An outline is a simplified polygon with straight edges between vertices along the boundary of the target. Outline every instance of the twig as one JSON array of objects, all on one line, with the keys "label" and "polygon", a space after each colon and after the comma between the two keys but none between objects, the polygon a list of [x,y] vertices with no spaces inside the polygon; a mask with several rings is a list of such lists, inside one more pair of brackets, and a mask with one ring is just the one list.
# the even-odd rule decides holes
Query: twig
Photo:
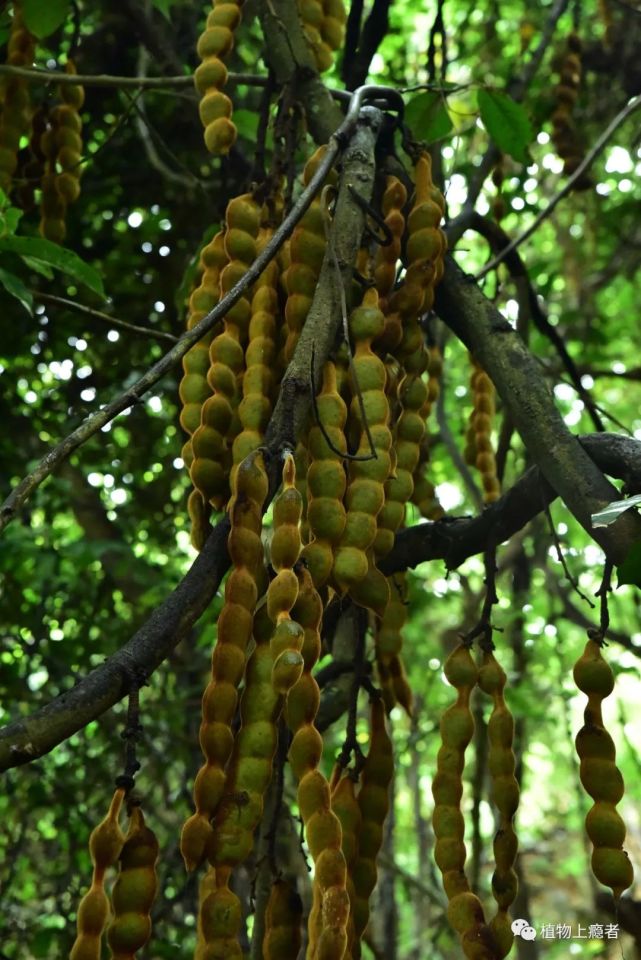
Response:
[{"label": "twig", "polygon": [[494,648],[492,637],[493,627],[491,623],[491,616],[492,608],[498,601],[496,590],[496,575],[497,571],[496,560],[496,544],[490,541],[484,554],[485,576],[485,593],[483,605],[479,619],[475,627],[462,637],[463,642],[468,646],[472,646],[473,640],[480,636],[479,645],[483,651],[491,652]]},{"label": "twig", "polygon": [[123,787],[129,795],[133,788],[135,775],[141,766],[137,758],[137,744],[142,732],[140,721],[140,702],[139,695],[140,681],[133,676],[129,692],[126,725],[121,735],[125,744],[123,773],[117,777],[115,783],[116,787]]},{"label": "twig", "polygon": [[610,620],[608,602],[608,595],[611,590],[611,580],[613,569],[613,563],[606,558],[604,565],[603,577],[599,588],[596,592],[596,596],[600,598],[600,618],[598,630],[588,631],[588,634],[601,645],[603,646],[609,626]]},{"label": "twig", "polygon": [[41,302],[67,308],[91,318],[107,324],[111,327],[125,330],[129,333],[147,338],[166,341],[173,343],[177,343],[177,338],[168,332],[154,330],[150,328],[134,325],[92,308],[73,300],[33,290],[32,295]]},{"label": "twig", "polygon": [[463,483],[475,506],[480,511],[483,507],[483,501],[481,493],[458,447],[450,429],[445,409],[445,390],[441,388],[436,401],[436,418],[441,438]]},{"label": "twig", "polygon": [[[94,75],[70,74],[38,68],[28,68],[5,64],[0,64],[0,75],[11,75],[36,82],[114,88],[144,88],[148,89],[193,87],[194,83],[193,76],[189,75],[158,77],[128,77],[103,74]],[[229,72],[227,83],[263,87],[267,85],[269,77],[245,73],[237,73]]]},{"label": "twig", "polygon": [[594,608],[594,604],[581,590],[576,579],[572,574],[568,568],[551,514],[549,503],[543,500],[543,508],[553,540],[557,558],[561,564],[566,578],[571,585],[573,589],[581,599],[588,603],[591,608]]},{"label": "twig", "polygon": [[635,111],[641,107],[641,93],[631,100],[613,119],[577,168],[568,179],[563,187],[548,204],[534,219],[532,223],[506,246],[499,254],[486,264],[482,270],[475,275],[475,279],[479,280],[497,267],[504,260],[507,255],[518,247],[530,237],[538,228],[543,221],[548,218],[560,201],[571,192],[575,184],[590,167],[606,145],[611,136]]},{"label": "twig", "polygon": [[363,663],[364,659],[366,622],[364,615],[365,611],[359,608],[358,613],[353,619],[354,637],[354,655],[353,659],[354,675],[349,694],[349,705],[345,739],[337,760],[338,765],[343,769],[348,766],[353,752],[357,769],[362,763],[364,758],[357,737],[358,700],[359,692],[364,683]]}]

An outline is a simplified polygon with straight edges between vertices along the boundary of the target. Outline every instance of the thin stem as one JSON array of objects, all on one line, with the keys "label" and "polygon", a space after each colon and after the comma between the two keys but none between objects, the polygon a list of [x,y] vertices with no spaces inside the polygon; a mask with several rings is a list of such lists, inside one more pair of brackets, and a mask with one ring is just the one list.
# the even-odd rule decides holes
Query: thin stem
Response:
[{"label": "thin stem", "polygon": [[[0,75],[10,75],[41,83],[55,83],[61,85],[78,85],[98,87],[121,88],[193,88],[194,82],[192,75],[186,75],[159,77],[128,77],[103,74],[94,75],[70,74],[39,68],[29,68],[5,64],[0,64]],[[268,76],[240,73],[228,73],[227,83],[263,87],[268,84]]]},{"label": "thin stem", "polygon": [[34,290],[31,294],[39,301],[56,306],[64,307],[106,324],[113,328],[122,329],[132,334],[152,339],[166,341],[173,343],[177,343],[177,338],[169,333],[135,325],[89,307],[76,301]]}]

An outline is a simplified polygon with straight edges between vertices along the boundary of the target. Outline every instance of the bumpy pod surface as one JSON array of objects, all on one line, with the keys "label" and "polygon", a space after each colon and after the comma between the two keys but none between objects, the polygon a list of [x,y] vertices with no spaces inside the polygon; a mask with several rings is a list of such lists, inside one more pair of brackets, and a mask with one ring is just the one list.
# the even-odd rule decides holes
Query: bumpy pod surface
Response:
[{"label": "bumpy pod surface", "polygon": [[353,867],[354,897],[354,921],[355,931],[354,958],[360,957],[360,941],[369,920],[369,901],[377,880],[377,858],[382,844],[384,824],[389,808],[389,790],[394,771],[393,748],[387,732],[383,700],[377,698],[371,702],[369,751],[361,772],[361,787],[357,797],[362,819],[359,835],[358,857]]},{"label": "bumpy pod surface", "polygon": [[[356,602],[371,607],[381,616],[387,602],[387,585],[385,579],[375,567],[368,552],[374,543],[377,531],[377,517],[385,502],[385,483],[390,475],[392,436],[389,425],[390,415],[389,399],[385,391],[386,375],[385,365],[372,349],[372,340],[382,333],[386,319],[379,307],[377,290],[371,289],[366,293],[361,306],[352,311],[349,322],[354,348],[354,375],[361,394],[364,417],[369,428],[368,436],[358,397],[353,396],[350,412],[359,432],[358,456],[364,457],[371,453],[370,436],[375,454],[375,458],[350,462],[349,477],[345,500],[347,510],[345,527],[334,556],[333,579],[342,592],[349,590]],[[368,578],[361,591],[354,589]],[[373,581],[375,590],[370,589]]]},{"label": "bumpy pod surface", "polygon": [[[286,363],[290,361],[313,300],[325,253],[326,239],[323,212],[320,199],[317,195],[293,232],[289,247],[290,263],[283,275],[283,281],[287,295],[285,314],[287,334],[284,350],[284,359]],[[326,151],[326,146],[322,146],[308,159],[303,172],[303,184],[307,187]],[[327,182],[332,182],[333,177],[330,173]],[[315,4],[319,0],[310,0]]]},{"label": "bumpy pod surface", "polygon": [[[315,586],[319,588],[326,583],[331,573],[334,560],[334,553],[345,529],[346,515],[343,499],[347,484],[347,479],[342,459],[336,451],[346,452],[346,441],[344,431],[347,415],[347,408],[337,389],[336,368],[333,362],[329,361],[324,366],[322,387],[317,399],[318,419],[322,429],[318,424],[312,427],[308,436],[308,447],[311,460],[307,475],[307,488],[308,500],[307,517],[312,541],[303,549],[303,555],[310,569]],[[334,450],[329,446],[326,437],[330,440]]]},{"label": "bumpy pod surface", "polygon": [[337,48],[331,46],[325,38],[331,31],[331,25],[327,24],[323,33],[323,25],[327,23],[325,11],[325,0],[297,0],[297,6],[304,34],[309,44],[313,54],[317,69],[321,73],[330,68],[333,62],[332,50]]},{"label": "bumpy pod surface", "polygon": [[232,756],[228,766],[224,793],[214,817],[212,838],[208,848],[209,860],[216,868],[217,883],[201,906],[201,913],[211,918],[203,941],[211,954],[229,957],[240,957],[239,926],[234,927],[228,920],[229,911],[240,921],[240,905],[227,884],[231,870],[246,859],[253,849],[254,831],[262,816],[264,795],[270,781],[277,740],[277,725],[283,706],[283,697],[275,691],[272,681],[273,659],[269,641],[274,627],[268,615],[266,602],[256,612],[253,630],[255,648],[247,664],[244,689],[240,704],[241,726],[235,739]]},{"label": "bumpy pod surface", "polygon": [[389,601],[375,633],[375,649],[376,661],[386,709],[390,712],[398,701],[409,716],[411,715],[413,703],[412,693],[406,678],[402,661],[403,629],[407,621],[407,580],[404,572],[388,578]]},{"label": "bumpy pod surface", "polygon": [[355,935],[354,913],[356,898],[353,876],[353,869],[358,859],[359,849],[359,840],[362,827],[363,818],[356,794],[356,784],[352,775],[348,772],[343,773],[338,766],[334,769],[330,781],[332,809],[340,821],[342,833],[342,841],[341,846],[346,863],[347,871],[346,885],[350,904],[350,913],[347,930],[348,942],[348,955],[353,954]]},{"label": "bumpy pod surface", "polygon": [[[11,189],[13,176],[17,166],[17,158],[21,137],[29,133],[31,122],[31,106],[28,82],[18,77],[6,76],[3,80],[0,89],[0,99],[2,103],[2,111],[0,115],[0,187],[7,195]],[[35,51],[35,39],[25,27],[20,7],[15,3],[8,44],[7,64],[13,66],[32,67]]]},{"label": "bumpy pod surface", "polygon": [[444,666],[445,677],[457,691],[457,701],[446,709],[441,719],[441,745],[437,758],[437,773],[432,784],[432,791],[434,799],[433,825],[435,837],[435,860],[443,876],[444,888],[449,900],[448,917],[450,924],[459,935],[465,956],[493,960],[498,956],[498,946],[490,929],[485,923],[482,905],[476,896],[470,892],[464,869],[466,854],[464,839],[464,822],[460,807],[463,787],[464,754],[474,733],[474,721],[470,706],[470,696],[478,678],[478,670],[467,645],[461,642],[449,656]]},{"label": "bumpy pod surface", "polygon": [[125,836],[120,827],[118,820],[125,793],[124,789],[117,789],[114,794],[106,817],[93,831],[90,837],[89,846],[93,867],[92,885],[79,904],[77,919],[77,935],[70,954],[70,960],[101,960],[101,940],[109,914],[109,901],[104,888],[104,877],[106,870],[118,862],[125,840]]},{"label": "bumpy pod surface", "polygon": [[233,494],[229,509],[231,528],[227,543],[233,567],[226,582],[224,605],[218,620],[218,639],[212,655],[211,679],[203,695],[200,741],[205,761],[198,774],[194,786],[195,814],[184,824],[181,837],[181,850],[187,869],[192,870],[202,862],[212,834],[211,820],[215,813],[225,788],[225,767],[232,752],[233,738],[231,727],[238,700],[238,688],[245,669],[246,650],[252,633],[253,616],[258,593],[258,581],[263,562],[263,549],[261,540],[262,510],[267,493],[268,482],[262,455],[257,451],[244,460],[236,474]]},{"label": "bumpy pod surface", "polygon": [[[245,362],[244,346],[246,342],[251,313],[251,306],[248,298],[243,295],[224,317],[224,331],[211,341],[209,352],[210,362],[207,379],[211,394],[202,404],[200,422],[192,437],[193,461],[189,472],[194,485],[212,505],[218,504],[226,487],[228,471],[225,462],[225,454],[238,422],[236,415],[239,399],[238,378],[243,373]],[[220,295],[224,297],[241,278],[256,257],[256,246],[260,228],[261,210],[251,193],[231,199],[226,210],[226,232],[224,236],[224,250],[229,261],[220,274]]]},{"label": "bumpy pod surface", "polygon": [[159,851],[158,843],[152,830],[146,826],[140,806],[132,809],[129,828],[120,857],[120,871],[112,891],[113,917],[107,931],[107,938],[113,960],[134,960],[136,952],[144,947],[151,933],[151,920],[150,913],[157,889],[157,878],[155,868]]},{"label": "bumpy pod surface", "polygon": [[[405,226],[404,208],[407,201],[407,191],[402,182],[395,176],[388,176],[382,198],[381,211],[387,228],[392,238],[391,243],[378,247],[375,258],[374,279],[381,301],[381,308],[386,312],[387,299],[393,290],[401,256],[401,247]],[[392,315],[386,319],[384,331],[376,345],[384,351],[392,351],[401,342],[402,330],[397,314],[395,321]]]},{"label": "bumpy pod surface", "polygon": [[594,639],[589,639],[582,655],[574,666],[574,678],[578,688],[589,698],[584,715],[584,725],[577,735],[575,743],[580,762],[580,778],[585,789],[595,802],[586,818],[586,830],[593,845],[592,870],[598,881],[612,888],[615,901],[633,882],[633,869],[623,845],[625,838],[625,824],[615,809],[624,792],[623,778],[617,767],[615,746],[604,726],[601,708],[602,700],[611,694],[614,687],[614,678],[610,667],[603,657],[600,645]]},{"label": "bumpy pod surface", "polygon": [[273,884],[265,912],[265,933],[263,943],[263,960],[295,960],[300,951],[302,939],[301,930],[303,907],[301,899],[292,883],[288,880],[280,879]]},{"label": "bumpy pod surface", "polygon": [[444,197],[432,181],[430,155],[422,152],[415,165],[415,196],[413,205],[407,219],[408,237],[406,252],[407,267],[404,282],[389,298],[389,314],[398,315],[394,322],[388,315],[388,323],[397,322],[402,328],[402,337],[394,353],[402,360],[408,373],[422,373],[426,366],[424,341],[418,321],[420,315],[432,308],[434,297],[434,289],[442,277],[444,258],[447,244],[444,232],[439,227],[445,208]]},{"label": "bumpy pod surface", "polygon": [[304,663],[302,652],[304,628],[289,616],[298,596],[298,578],[294,570],[301,551],[300,524],[302,509],[302,498],[295,484],[295,465],[293,456],[288,454],[284,463],[282,489],[274,502],[273,513],[274,530],[271,545],[271,562],[276,575],[269,585],[266,601],[268,615],[274,627],[270,643],[273,662],[272,681],[274,689],[277,693],[285,695],[300,678]]},{"label": "bumpy pod surface", "polygon": [[[245,353],[245,371],[242,378],[242,399],[237,409],[242,429],[233,442],[233,455],[232,478],[240,461],[260,446],[272,411],[272,401],[275,385],[275,366],[277,353],[276,340],[276,316],[278,309],[278,285],[279,269],[276,262],[272,261],[256,282],[251,303],[251,316],[248,333],[248,341]],[[263,245],[268,239],[269,235],[262,238]]]},{"label": "bumpy pod surface", "polygon": [[492,878],[492,892],[498,907],[497,914],[490,924],[495,932],[501,948],[500,957],[506,956],[512,946],[512,938],[507,933],[511,926],[508,910],[517,895],[518,881],[514,868],[518,843],[513,824],[519,800],[519,786],[514,774],[515,760],[513,749],[514,721],[504,698],[506,676],[492,652],[485,652],[478,676],[478,685],[482,691],[493,699],[493,708],[487,727],[489,741],[488,766],[491,780],[493,801],[499,813],[499,824],[494,840],[494,852],[496,868]]},{"label": "bumpy pod surface", "polygon": [[346,928],[349,915],[349,898],[346,887],[346,863],[341,847],[341,826],[336,814],[332,811],[329,784],[319,768],[323,747],[322,738],[314,724],[320,700],[320,692],[312,671],[320,653],[321,643],[319,630],[323,606],[307,568],[298,572],[299,590],[293,613],[305,633],[303,647],[304,670],[299,680],[289,691],[285,712],[288,725],[293,735],[289,753],[290,766],[298,782],[297,800],[310,853],[314,861],[313,904],[309,919],[309,956],[319,960],[342,960],[347,946]]},{"label": "bumpy pod surface", "polygon": [[494,401],[494,387],[489,377],[476,361],[472,359],[471,387],[473,398],[473,409],[470,421],[471,438],[474,462],[481,475],[484,503],[496,502],[500,495],[500,484],[497,476],[495,459],[491,435],[495,410]]},{"label": "bumpy pod surface", "polygon": [[237,135],[236,127],[231,119],[233,107],[231,99],[222,92],[227,82],[227,70],[223,61],[230,53],[234,45],[234,33],[240,23],[242,0],[212,0],[213,9],[208,15],[205,29],[197,42],[197,51],[201,61],[194,74],[194,82],[200,96],[199,113],[204,129],[205,144],[209,152],[216,155],[227,155],[234,145]]},{"label": "bumpy pod surface", "polygon": [[[183,357],[183,375],[179,387],[181,405],[180,422],[189,439],[200,426],[202,406],[212,393],[207,378],[210,362],[209,350],[213,335],[211,331],[195,344]],[[219,232],[202,250],[199,259],[200,282],[190,294],[187,317],[187,329],[191,329],[218,303],[220,272],[228,261],[224,246],[223,233]],[[218,470],[211,471],[209,465],[220,452],[215,439],[210,451],[212,456],[204,456],[200,465],[196,469],[201,487],[195,490],[190,498],[189,510],[192,521],[192,541],[197,550],[204,539],[210,498],[205,492],[210,493],[217,507],[222,505],[215,492],[223,486]],[[183,452],[183,458],[188,469],[192,467],[195,458],[190,438]],[[207,453],[209,435],[201,435],[199,448]]]},{"label": "bumpy pod surface", "polygon": [[322,0],[323,17],[320,26],[320,30],[322,39],[332,51],[337,51],[342,47],[344,39],[347,16],[344,0]]}]

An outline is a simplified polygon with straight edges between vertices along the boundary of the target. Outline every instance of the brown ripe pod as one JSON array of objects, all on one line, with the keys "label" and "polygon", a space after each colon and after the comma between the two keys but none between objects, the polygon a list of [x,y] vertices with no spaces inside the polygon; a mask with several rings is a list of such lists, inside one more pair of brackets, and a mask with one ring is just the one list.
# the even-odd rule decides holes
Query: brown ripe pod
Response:
[{"label": "brown ripe pod", "polygon": [[112,952],[113,960],[134,960],[136,952],[142,948],[149,938],[151,931],[150,911],[157,891],[157,880],[155,868],[159,850],[158,843],[152,830],[146,826],[140,806],[132,809],[129,829],[120,857],[120,872],[112,891],[113,916],[107,932],[107,939]]},{"label": "brown ripe pod", "polygon": [[92,832],[89,842],[89,848],[93,864],[93,875],[92,886],[80,903],[77,916],[77,936],[71,951],[70,960],[100,960],[102,934],[105,928],[109,912],[109,902],[104,889],[104,875],[106,870],[117,863],[122,851],[125,838],[118,821],[125,794],[124,790],[119,788],[114,793],[107,816]]},{"label": "brown ripe pod", "polygon": [[195,86],[201,97],[199,111],[204,130],[205,144],[209,152],[215,155],[227,155],[236,141],[237,133],[231,117],[233,106],[230,98],[221,92],[227,81],[227,70],[222,60],[231,52],[234,44],[234,32],[240,23],[242,1],[226,0],[220,3],[213,0],[213,9],[208,16],[206,28],[198,40],[197,51],[202,61],[194,75]]},{"label": "brown ripe pod", "polygon": [[598,642],[590,636],[581,656],[574,667],[574,678],[579,689],[588,696],[584,725],[577,735],[575,743],[580,762],[580,776],[583,786],[595,802],[586,817],[586,830],[593,845],[592,865],[593,873],[600,882],[611,887],[616,901],[633,880],[632,867],[623,846],[625,838],[625,825],[614,808],[624,795],[623,778],[616,765],[616,751],[611,738],[603,726],[601,701],[613,691],[614,679],[610,666],[604,659]]},{"label": "brown ripe pod", "polygon": [[494,401],[494,387],[489,377],[474,358],[470,355],[471,366],[470,385],[472,396],[473,408],[470,417],[466,443],[465,460],[476,466],[481,476],[485,503],[493,502],[500,497],[500,486],[496,473],[496,464],[492,442],[492,424],[495,410]]},{"label": "brown ripe pod", "polygon": [[[11,192],[13,176],[16,170],[18,160],[17,156],[21,138],[30,132],[32,112],[28,82],[16,76],[8,76],[4,81],[2,87],[2,112],[0,116],[0,188],[7,194]],[[7,61],[9,65],[21,67],[31,67],[34,59],[36,42],[25,26],[20,8],[16,3],[13,13],[8,44]]]},{"label": "brown ripe pod", "polygon": [[297,603],[293,612],[304,631],[303,648],[304,670],[300,679],[289,691],[285,713],[287,723],[293,735],[289,756],[292,771],[298,782],[297,801],[305,829],[306,839],[316,867],[313,889],[313,905],[309,920],[309,948],[319,960],[334,960],[343,958],[347,944],[346,928],[349,914],[349,899],[346,886],[347,874],[345,858],[341,849],[341,829],[339,821],[331,808],[329,784],[319,768],[323,743],[314,723],[319,701],[319,690],[312,673],[321,649],[319,630],[323,606],[307,569],[303,567],[298,573],[299,586]]},{"label": "brown ripe pod", "polygon": [[200,740],[205,760],[194,785],[195,814],[184,824],[181,839],[181,851],[188,870],[192,870],[202,862],[212,833],[211,820],[215,814],[225,788],[225,768],[232,750],[233,738],[231,727],[238,700],[238,688],[244,672],[247,645],[251,637],[254,610],[258,594],[258,581],[262,582],[263,550],[261,539],[263,505],[267,494],[268,482],[262,455],[257,450],[241,463],[235,477],[233,495],[229,507],[231,528],[227,543],[233,567],[225,586],[225,602],[218,621],[218,640],[212,656],[212,676],[203,696]]},{"label": "brown ripe pod", "polygon": [[288,880],[280,879],[273,883],[265,914],[265,933],[263,943],[263,960],[284,960],[288,958],[295,959],[300,951],[302,938],[301,931],[303,908],[301,899],[292,883]]}]

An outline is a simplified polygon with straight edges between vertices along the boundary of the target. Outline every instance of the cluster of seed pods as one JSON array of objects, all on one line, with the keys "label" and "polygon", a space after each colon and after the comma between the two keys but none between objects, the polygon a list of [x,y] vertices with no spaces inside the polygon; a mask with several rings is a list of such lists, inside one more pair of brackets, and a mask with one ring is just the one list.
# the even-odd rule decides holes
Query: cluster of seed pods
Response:
[{"label": "cluster of seed pods", "polygon": [[225,768],[232,752],[234,739],[232,726],[238,701],[238,689],[245,672],[246,651],[252,634],[254,612],[258,595],[258,583],[263,569],[263,548],[261,538],[263,505],[267,494],[268,483],[261,452],[255,452],[242,463],[236,474],[234,491],[229,510],[231,525],[228,547],[232,563],[232,570],[226,582],[224,605],[218,620],[218,639],[212,655],[211,679],[203,696],[200,742],[205,761],[198,774],[194,786],[195,812],[184,825],[181,838],[181,850],[187,869],[192,870],[203,861],[213,834],[211,823],[225,788]]},{"label": "cluster of seed pods", "polygon": [[598,880],[612,889],[615,900],[633,883],[633,869],[623,845],[626,833],[625,824],[615,808],[624,795],[623,778],[616,764],[616,751],[614,743],[604,726],[601,707],[602,701],[613,692],[614,678],[611,668],[604,658],[598,638],[590,637],[581,656],[574,666],[574,677],[577,687],[589,698],[584,714],[584,725],[577,734],[575,743],[580,762],[580,776],[582,784],[595,803],[586,816],[586,830],[593,845],[592,870]]}]

